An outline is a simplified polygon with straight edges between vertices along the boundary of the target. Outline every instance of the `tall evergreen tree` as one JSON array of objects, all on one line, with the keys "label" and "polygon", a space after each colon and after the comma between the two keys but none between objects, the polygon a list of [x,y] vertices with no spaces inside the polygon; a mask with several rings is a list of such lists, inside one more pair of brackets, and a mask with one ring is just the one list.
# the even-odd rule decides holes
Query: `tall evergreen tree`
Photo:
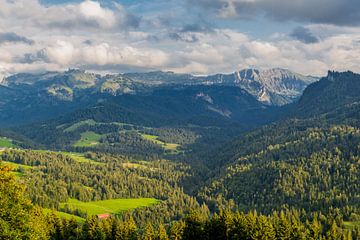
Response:
[{"label": "tall evergreen tree", "polygon": [[41,211],[38,211],[25,196],[25,188],[17,182],[14,175],[9,167],[0,164],[0,235],[0,239],[42,239],[48,239],[48,229],[45,224],[44,217]]},{"label": "tall evergreen tree", "polygon": [[155,233],[153,227],[151,223],[148,223],[145,229],[145,231],[143,235],[143,240],[155,240]]},{"label": "tall evergreen tree", "polygon": [[164,226],[162,225],[164,224],[159,224],[157,233],[156,240],[167,240],[169,239],[167,233],[167,232]]}]

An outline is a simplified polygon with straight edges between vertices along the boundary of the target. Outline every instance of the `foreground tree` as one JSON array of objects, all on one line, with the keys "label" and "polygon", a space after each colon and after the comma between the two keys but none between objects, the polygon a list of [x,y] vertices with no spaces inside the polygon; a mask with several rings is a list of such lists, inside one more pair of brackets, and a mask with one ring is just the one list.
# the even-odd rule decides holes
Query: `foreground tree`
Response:
[{"label": "foreground tree", "polygon": [[45,224],[44,216],[41,210],[31,204],[30,200],[25,197],[25,187],[21,185],[17,182],[14,174],[12,173],[10,168],[6,166],[0,165],[0,239],[40,239],[47,239],[48,235],[47,234],[48,230]]}]

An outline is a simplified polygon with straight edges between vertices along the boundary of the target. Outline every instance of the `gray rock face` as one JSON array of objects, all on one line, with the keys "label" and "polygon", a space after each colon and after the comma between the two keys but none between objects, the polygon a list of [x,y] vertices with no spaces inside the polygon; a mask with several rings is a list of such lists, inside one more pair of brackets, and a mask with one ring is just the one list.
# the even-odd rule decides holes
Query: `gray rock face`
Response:
[{"label": "gray rock face", "polygon": [[272,105],[284,105],[292,102],[299,98],[307,86],[312,83],[319,80],[319,78],[308,76],[301,75],[288,70],[276,68],[277,69],[272,69],[264,70],[260,71],[255,69],[246,69],[235,73],[235,84],[247,91],[254,96],[260,101],[267,104]]},{"label": "gray rock face", "polygon": [[156,85],[173,84],[178,84],[195,85],[199,84],[212,85],[224,85],[237,86],[245,90],[263,103],[270,105],[274,105],[281,106],[293,102],[299,98],[307,86],[312,83],[319,80],[319,78],[310,76],[305,76],[285,69],[276,68],[267,70],[247,69],[241,70],[231,74],[219,74],[207,76],[195,76],[187,74],[176,74],[172,72],[157,72],[143,73],[125,74],[125,76],[136,80],[146,84]]}]

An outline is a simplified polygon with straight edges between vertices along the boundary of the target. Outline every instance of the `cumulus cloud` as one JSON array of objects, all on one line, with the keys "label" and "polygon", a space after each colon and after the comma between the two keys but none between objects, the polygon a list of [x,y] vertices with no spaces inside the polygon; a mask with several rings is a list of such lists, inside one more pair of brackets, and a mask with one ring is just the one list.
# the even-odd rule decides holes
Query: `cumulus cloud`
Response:
[{"label": "cumulus cloud", "polygon": [[296,27],[290,34],[290,36],[304,43],[310,44],[314,43],[318,43],[319,41],[319,40],[308,28],[302,27]]},{"label": "cumulus cloud", "polygon": [[311,23],[318,23],[340,25],[350,25],[348,26],[360,25],[360,2],[357,0],[297,0],[293,1],[273,0],[201,0],[195,1],[187,0],[191,5],[196,4],[204,8],[216,11],[219,17],[228,18],[253,18],[258,15],[264,15],[272,19],[278,20],[299,21]]},{"label": "cumulus cloud", "polygon": [[118,65],[125,65],[137,67],[152,68],[160,68],[166,65],[169,60],[168,55],[164,52],[159,50],[143,48],[137,48],[129,46],[120,47],[112,46],[107,43],[93,44],[90,45],[85,43],[76,45],[70,42],[64,41],[56,41],[56,42],[40,50],[33,54],[27,53],[22,57],[20,62],[27,63],[41,62],[46,63],[52,63],[57,65],[61,68],[75,67],[79,67],[83,65],[100,66],[106,66],[108,65],[112,67]]},{"label": "cumulus cloud", "polygon": [[34,44],[34,41],[23,36],[21,36],[13,32],[5,32],[1,33],[0,31],[0,44],[5,43],[21,43],[30,45]]},{"label": "cumulus cloud", "polygon": [[104,7],[98,1],[86,0],[78,4],[72,3],[58,5],[54,5],[46,7],[42,6],[38,0],[18,0],[16,1],[0,0],[0,15],[4,18],[13,18],[19,21],[27,21],[27,25],[41,27],[44,29],[51,29],[58,28],[62,30],[77,30],[81,31],[94,29],[99,30],[104,30],[125,29],[131,27],[138,27],[140,23],[140,18],[138,18],[134,15],[129,13],[119,4],[114,4],[114,7],[111,9]]},{"label": "cumulus cloud", "polygon": [[[360,71],[360,28],[353,23],[348,26],[339,26],[347,21],[336,21],[338,25],[330,25],[324,16],[321,21],[312,17],[311,11],[305,14],[308,5],[315,9],[320,15],[325,16],[316,3],[305,0],[298,0],[290,2],[299,8],[293,10],[289,3],[278,0],[271,1],[279,10],[270,11],[270,6],[263,0],[200,0],[191,3],[202,7],[200,12],[198,8],[187,11],[179,0],[166,0],[170,6],[180,6],[175,9],[158,9],[165,0],[154,0],[146,3],[147,5],[156,4],[156,9],[152,6],[149,13],[138,15],[137,6],[131,8],[116,3],[106,4],[102,1],[89,0],[43,6],[36,0],[0,0],[0,73],[9,73],[52,70],[62,70],[74,67],[112,72],[148,70],[166,70],[199,74],[209,74],[223,72],[228,73],[238,69],[250,67],[265,68],[278,67],[287,68],[304,74],[323,75],[330,69]],[[259,15],[266,16],[271,19],[313,22],[294,29],[290,32],[276,32],[270,37],[253,37],[236,26],[242,18],[251,19]],[[332,12],[334,0],[327,0],[328,6],[324,7],[327,12]],[[351,13],[356,12],[356,3]],[[327,24],[313,24],[322,21]],[[337,1],[340,7],[344,3]],[[344,19],[348,16],[339,16]]]}]

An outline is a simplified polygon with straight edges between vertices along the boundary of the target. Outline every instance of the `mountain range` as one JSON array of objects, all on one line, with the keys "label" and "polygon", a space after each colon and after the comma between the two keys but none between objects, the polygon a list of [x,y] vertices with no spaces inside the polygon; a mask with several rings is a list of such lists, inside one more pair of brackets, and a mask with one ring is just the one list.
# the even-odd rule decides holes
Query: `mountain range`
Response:
[{"label": "mountain range", "polygon": [[[103,214],[104,208],[89,212],[87,204],[92,210],[97,203],[124,201],[134,198],[155,203],[143,208],[129,208],[125,211],[107,210],[117,217],[126,220],[131,216],[143,230],[149,222],[171,226],[177,221],[189,228],[203,229],[210,224],[197,217],[212,214],[215,234],[221,228],[226,237],[229,230],[242,229],[236,221],[247,211],[250,221],[247,226],[256,226],[260,229],[276,228],[276,234],[287,234],[268,239],[290,239],[292,233],[297,232],[297,239],[341,239],[337,237],[324,238],[331,233],[350,236],[342,239],[359,239],[360,206],[359,180],[360,164],[360,75],[352,72],[330,72],[322,78],[303,77],[279,69],[260,71],[250,69],[227,75],[199,76],[161,72],[109,75],[103,76],[76,70],[61,73],[21,74],[6,78],[0,88],[1,100],[0,113],[0,161],[15,168],[16,177],[27,186],[26,193],[33,203],[44,209],[54,208],[51,218],[64,216],[90,219],[93,214]],[[272,216],[275,220],[264,226],[264,216]],[[203,230],[197,235],[186,239],[202,239]],[[229,220],[230,211],[240,211]],[[197,211],[194,218],[186,217],[193,211]],[[236,227],[224,228],[229,222]],[[246,239],[257,239],[260,233]],[[219,225],[219,219],[225,222]]]},{"label": "mountain range", "polygon": [[[0,93],[4,96],[0,101],[0,123],[7,124],[29,123],[43,119],[50,119],[78,109],[85,108],[117,97],[125,102],[129,99],[134,99],[134,95],[140,98],[159,97],[159,94],[171,94],[168,90],[174,89],[172,99],[181,91],[189,90],[192,98],[207,104],[206,110],[228,118],[239,116],[238,111],[245,113],[248,109],[254,113],[254,109],[264,109],[287,104],[294,102],[301,96],[302,92],[309,84],[319,79],[315,77],[305,76],[282,69],[273,69],[261,71],[253,69],[247,69],[230,74],[220,74],[209,76],[195,76],[187,74],[177,74],[170,72],[159,72],[118,74],[104,76],[79,70],[71,70],[64,72],[48,72],[40,74],[18,74],[5,78],[0,86]],[[213,90],[211,94],[219,94],[217,102],[212,101],[214,97],[204,92],[201,88],[208,90],[220,88],[227,89],[235,88],[231,92],[249,102],[253,102],[253,105],[240,105],[237,99],[231,100],[232,94],[228,96],[222,95]],[[218,105],[218,100],[226,104]],[[197,88],[197,92],[192,91]]]}]

